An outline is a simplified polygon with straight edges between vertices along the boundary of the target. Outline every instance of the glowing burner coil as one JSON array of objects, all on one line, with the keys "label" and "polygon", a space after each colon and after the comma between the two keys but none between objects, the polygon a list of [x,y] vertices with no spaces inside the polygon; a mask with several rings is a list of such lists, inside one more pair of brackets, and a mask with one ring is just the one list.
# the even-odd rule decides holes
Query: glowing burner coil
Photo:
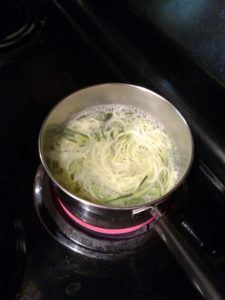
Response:
[{"label": "glowing burner coil", "polygon": [[114,229],[104,228],[99,227],[89,224],[78,218],[67,209],[63,204],[57,196],[57,201],[62,210],[71,220],[77,224],[81,225],[80,226],[93,232],[109,235],[114,235],[127,234],[138,230],[154,221],[155,217],[154,216],[150,216],[150,218],[146,221],[145,222],[131,227],[125,228]]}]

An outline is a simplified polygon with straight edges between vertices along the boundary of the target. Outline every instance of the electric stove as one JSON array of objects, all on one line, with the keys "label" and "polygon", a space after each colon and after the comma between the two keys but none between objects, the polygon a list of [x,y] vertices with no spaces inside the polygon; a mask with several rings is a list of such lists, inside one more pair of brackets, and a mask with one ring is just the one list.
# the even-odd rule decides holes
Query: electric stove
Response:
[{"label": "electric stove", "polygon": [[[199,248],[215,267],[222,282],[225,280],[225,244],[223,240],[225,229],[225,208],[224,167],[225,147],[223,137],[223,105],[219,106],[219,101],[225,94],[224,83],[214,75],[210,77],[207,65],[198,64],[198,56],[192,57],[182,46],[182,40],[176,43],[150,14],[144,14],[135,1],[126,1],[122,4],[118,1],[108,2],[65,0],[12,0],[0,2],[1,11],[0,44],[0,96],[2,100],[1,117],[1,168],[0,237],[1,285],[1,299],[45,299],[129,299],[133,300],[160,299],[202,299],[200,295],[152,228],[151,222],[128,232],[106,234],[78,224],[52,196],[49,179],[40,163],[37,144],[40,127],[47,113],[62,98],[80,88],[100,83],[121,82],[140,85],[156,91],[174,104],[186,118],[193,132],[195,145],[195,159],[189,175],[184,184],[174,195],[167,213],[191,244]],[[148,2],[142,1],[142,9]],[[159,8],[153,0],[154,9]],[[220,15],[220,23],[224,20]]]}]

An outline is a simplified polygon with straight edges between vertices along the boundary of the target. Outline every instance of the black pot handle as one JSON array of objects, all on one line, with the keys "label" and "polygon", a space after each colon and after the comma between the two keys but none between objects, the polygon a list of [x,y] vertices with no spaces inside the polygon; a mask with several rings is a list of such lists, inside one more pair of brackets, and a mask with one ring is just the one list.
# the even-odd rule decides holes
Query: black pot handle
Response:
[{"label": "black pot handle", "polygon": [[220,284],[213,266],[211,264],[204,256],[199,254],[197,249],[189,244],[184,237],[178,230],[170,221],[166,215],[162,215],[155,219],[154,228],[160,237],[177,260],[182,268],[191,280],[194,285],[204,298],[208,300],[225,300],[225,292]]}]

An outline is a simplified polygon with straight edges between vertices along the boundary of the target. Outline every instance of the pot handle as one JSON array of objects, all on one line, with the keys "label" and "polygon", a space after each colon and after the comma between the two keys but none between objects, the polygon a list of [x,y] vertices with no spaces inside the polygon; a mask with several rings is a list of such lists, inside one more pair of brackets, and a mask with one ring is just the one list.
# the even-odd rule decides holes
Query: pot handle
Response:
[{"label": "pot handle", "polygon": [[151,209],[153,213],[157,212],[157,217],[154,223],[154,228],[155,230],[171,252],[194,285],[196,288],[205,299],[212,300],[225,300],[225,292],[221,285],[220,286],[219,281],[217,278],[215,269],[208,260],[204,258],[204,254],[198,254],[199,250],[195,249],[195,247],[189,245],[189,244],[178,230],[170,221],[166,215],[161,215],[155,207]]}]

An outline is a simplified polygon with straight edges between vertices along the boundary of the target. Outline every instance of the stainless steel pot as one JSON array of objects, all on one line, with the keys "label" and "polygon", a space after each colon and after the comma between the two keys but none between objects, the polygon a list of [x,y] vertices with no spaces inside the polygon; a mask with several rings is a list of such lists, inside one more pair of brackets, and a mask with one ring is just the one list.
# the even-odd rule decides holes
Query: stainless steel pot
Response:
[{"label": "stainless steel pot", "polygon": [[[194,247],[190,245],[166,216],[162,214],[158,208],[160,203],[168,199],[169,195],[176,190],[183,181],[188,173],[192,161],[193,153],[193,143],[191,133],[189,127],[184,119],[174,106],[162,97],[151,91],[141,87],[125,84],[113,84],[98,85],[80,90],[67,97],[54,107],[47,117],[42,126],[39,138],[39,150],[41,161],[53,184],[55,191],[66,208],[80,219],[93,225],[108,228],[123,228],[132,226],[140,223],[149,218],[150,213],[156,215],[156,220],[154,223],[154,228],[158,234],[168,247],[176,258],[195,286],[206,299],[218,300],[225,299],[225,295],[224,291],[218,283],[214,269],[207,260],[202,257]],[[47,165],[45,149],[49,146],[55,133],[61,128],[66,120],[73,114],[93,105],[104,104],[113,104],[118,104],[133,105],[148,112],[162,123],[177,145],[179,154],[179,178],[175,187],[162,197],[148,204],[124,208],[103,206],[94,204],[84,199],[79,198],[72,194],[57,182],[51,173]]]},{"label": "stainless steel pot", "polygon": [[[39,151],[42,163],[53,183],[56,192],[67,209],[79,218],[88,223],[97,226],[107,228],[121,228],[133,226],[145,221],[149,218],[149,213],[145,213],[152,205],[161,203],[181,184],[188,172],[191,164],[193,153],[193,144],[190,130],[185,120],[172,104],[162,97],[151,91],[141,87],[125,84],[114,84],[103,84],[90,87],[77,91],[64,99],[54,107],[45,120],[41,129],[39,140]],[[177,184],[168,193],[148,204],[131,207],[109,207],[95,204],[80,198],[71,193],[62,186],[53,176],[47,164],[45,150],[51,142],[52,138],[57,130],[62,127],[66,120],[72,115],[90,106],[101,104],[120,104],[131,105],[140,108],[154,116],[157,120],[163,124],[177,146],[179,155],[179,178]]]}]

